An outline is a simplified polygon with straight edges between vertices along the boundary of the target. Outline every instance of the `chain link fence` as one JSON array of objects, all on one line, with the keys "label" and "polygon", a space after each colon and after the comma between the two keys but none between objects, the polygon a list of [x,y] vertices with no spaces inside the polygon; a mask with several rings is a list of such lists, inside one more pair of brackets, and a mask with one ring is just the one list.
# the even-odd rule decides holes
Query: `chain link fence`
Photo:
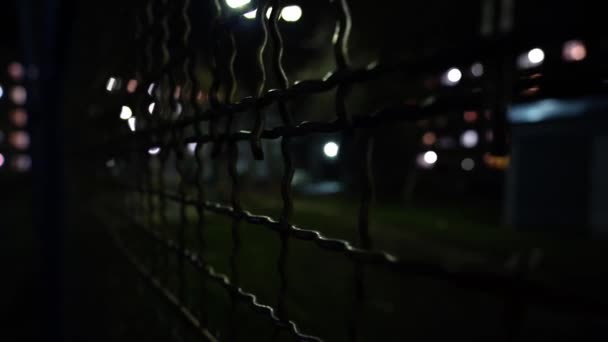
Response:
[{"label": "chain link fence", "polygon": [[[295,19],[284,9],[296,5],[279,0],[244,2],[234,9],[231,1],[138,0],[123,18],[134,27],[126,31],[131,43],[116,71],[107,82],[103,114],[124,119],[95,150],[104,169],[107,188],[99,197],[105,204],[98,209],[100,221],[107,223],[116,243],[143,278],[167,300],[181,318],[206,340],[256,340],[281,339],[298,341],[404,339],[417,313],[404,314],[407,308],[441,307],[435,302],[413,304],[404,293],[433,289],[443,297],[459,297],[460,290],[478,299],[446,301],[443,306],[471,305],[483,313],[486,308],[495,317],[487,327],[498,337],[513,340],[519,338],[529,308],[561,312],[606,315],[606,303],[556,289],[530,275],[537,257],[532,253],[522,255],[504,268],[413,260],[375,246],[372,215],[375,193],[374,142],[383,127],[431,119],[450,111],[490,111],[494,154],[506,154],[506,111],[519,81],[514,79],[517,54],[536,42],[508,33],[513,23],[507,2],[480,2],[482,35],[453,50],[440,49],[429,56],[409,56],[395,61],[390,58],[361,67],[350,61],[349,44],[353,27],[348,0],[330,0],[324,7],[304,6],[304,16],[327,18],[335,30],[330,51],[334,70],[321,79],[298,81],[289,78],[284,64],[285,46],[290,42],[288,22]],[[296,226],[293,187],[299,137],[342,136],[353,159],[347,164],[358,205],[353,221],[351,239],[338,238],[325,232],[335,223],[329,220],[304,228]],[[444,72],[454,66],[482,64],[482,75],[424,98],[396,103],[387,101],[371,111],[360,111],[348,101],[363,88],[372,94],[374,81],[390,79],[393,88],[410,88],[427,74]],[[242,157],[273,165],[281,174],[268,176],[265,185],[252,188],[239,167]],[[279,209],[267,215],[262,204],[280,197]],[[248,59],[247,67],[236,68],[239,58]],[[448,76],[448,82],[459,83],[462,76]],[[317,101],[322,104],[311,108],[301,103]],[[327,120],[316,120],[319,109]],[[559,39],[550,37],[541,42],[548,44]],[[389,78],[396,76],[405,82],[399,83]],[[460,309],[448,309],[456,317]],[[344,297],[330,306],[331,299]],[[251,32],[243,39],[242,30]]]}]

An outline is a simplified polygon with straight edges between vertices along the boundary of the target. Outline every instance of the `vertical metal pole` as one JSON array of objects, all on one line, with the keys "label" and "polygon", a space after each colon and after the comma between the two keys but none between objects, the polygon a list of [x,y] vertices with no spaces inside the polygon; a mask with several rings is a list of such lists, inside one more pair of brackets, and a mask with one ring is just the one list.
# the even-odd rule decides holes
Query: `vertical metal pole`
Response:
[{"label": "vertical metal pole", "polygon": [[[29,81],[29,110],[31,114],[31,121],[33,169],[34,224],[41,241],[41,301],[39,305],[39,313],[43,322],[41,335],[44,341],[64,341],[63,263],[66,195],[65,190],[65,165],[63,137],[63,119],[61,105],[63,83],[61,78],[63,74],[61,53],[65,51],[65,40],[60,39],[61,33],[57,23],[67,23],[66,17],[59,20],[59,0],[48,0],[41,2],[33,2],[29,0],[16,1],[18,7],[24,53],[24,59],[27,66],[37,66],[39,70],[39,79]],[[32,20],[42,14],[42,23]]]}]

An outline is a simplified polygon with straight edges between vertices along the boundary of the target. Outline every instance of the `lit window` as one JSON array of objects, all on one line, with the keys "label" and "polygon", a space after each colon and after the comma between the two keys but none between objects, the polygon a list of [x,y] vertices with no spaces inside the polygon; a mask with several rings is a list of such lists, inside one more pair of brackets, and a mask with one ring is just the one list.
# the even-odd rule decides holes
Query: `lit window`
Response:
[{"label": "lit window", "polygon": [[250,3],[250,0],[226,0],[226,4],[230,7],[233,8],[238,8],[244,6],[249,3]]},{"label": "lit window", "polygon": [[19,155],[14,158],[12,162],[13,166],[16,170],[20,172],[24,172],[30,170],[32,163],[31,157],[27,155]]},{"label": "lit window", "polygon": [[577,40],[573,40],[565,43],[563,49],[563,58],[567,61],[573,62],[577,61],[581,61],[586,58],[587,52],[585,45],[583,42]]},{"label": "lit window", "polygon": [[435,144],[435,143],[437,139],[435,133],[431,132],[427,132],[423,135],[422,140],[423,144],[429,146]]},{"label": "lit window", "polygon": [[120,115],[120,119],[125,120],[127,120],[132,117],[132,113],[133,115],[131,108],[127,106],[122,106],[121,112]]},{"label": "lit window", "polygon": [[483,76],[484,72],[484,68],[483,64],[479,63],[474,63],[471,67],[471,74],[476,77],[480,77]]},{"label": "lit window", "polygon": [[20,81],[23,79],[25,73],[24,68],[22,64],[18,62],[13,62],[9,64],[8,69],[8,73],[9,75],[13,80]]},{"label": "lit window", "polygon": [[474,123],[478,118],[478,113],[475,111],[465,111],[464,114],[464,121],[468,122],[469,123]]},{"label": "lit window", "polygon": [[478,133],[474,130],[466,130],[461,136],[460,141],[463,146],[467,148],[472,148],[476,146],[477,146],[479,138]]},{"label": "lit window", "polygon": [[324,153],[326,157],[331,158],[336,158],[339,152],[339,146],[337,143],[333,142],[329,142],[324,145],[323,150]]},{"label": "lit window", "polygon": [[15,126],[20,127],[22,127],[26,125],[28,121],[28,116],[26,111],[22,109],[15,109],[15,110],[11,112],[10,116],[11,120]]},{"label": "lit window", "polygon": [[25,104],[27,100],[27,92],[23,86],[17,86],[12,89],[10,94],[11,100],[11,101],[17,105],[21,106]]},{"label": "lit window", "polygon": [[466,158],[462,160],[461,164],[461,168],[466,171],[471,171],[474,169],[475,165],[475,163],[473,159],[469,158]]},{"label": "lit window", "polygon": [[137,90],[138,82],[136,79],[132,79],[128,81],[127,86],[127,92],[129,93],[133,93]]},{"label": "lit window", "polygon": [[30,144],[30,138],[29,134],[23,131],[15,131],[10,134],[9,139],[10,144],[13,145],[16,149],[20,150],[24,150],[28,148]]}]

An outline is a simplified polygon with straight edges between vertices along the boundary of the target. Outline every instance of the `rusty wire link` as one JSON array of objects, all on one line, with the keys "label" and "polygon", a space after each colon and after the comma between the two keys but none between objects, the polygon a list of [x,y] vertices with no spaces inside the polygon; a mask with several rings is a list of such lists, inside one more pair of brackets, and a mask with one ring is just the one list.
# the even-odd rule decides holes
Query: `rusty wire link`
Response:
[{"label": "rusty wire link", "polygon": [[[266,71],[264,63],[264,54],[268,40],[268,22],[263,14],[256,16],[256,22],[259,28],[261,38],[256,52],[257,64],[259,71],[259,82],[255,94],[255,98],[258,99],[262,96],[266,85]],[[261,135],[263,131],[265,123],[265,114],[261,107],[255,106],[253,109],[255,116],[253,132],[250,143],[252,154],[256,160],[264,160],[264,152],[262,146]],[[261,8],[257,11],[260,13],[267,13],[270,4],[268,0],[263,0]]]},{"label": "rusty wire link", "polygon": [[[291,190],[291,185],[293,177],[295,171],[291,149],[291,138],[284,135],[281,139],[281,154],[283,161],[283,174],[281,184],[282,208],[280,218],[280,246],[277,267],[280,281],[277,305],[278,316],[281,321],[285,322],[289,321],[288,309],[286,303],[288,288],[287,263],[289,250],[289,237],[290,223],[293,212],[293,200]],[[270,5],[272,8],[269,19],[270,25],[270,34],[273,44],[273,49],[272,60],[280,91],[289,88],[289,81],[283,66],[283,42],[278,23],[279,16],[282,9],[282,0],[271,0]],[[277,103],[281,119],[283,123],[284,127],[293,127],[293,119],[285,101],[280,99]],[[277,330],[275,330],[274,340],[278,337]],[[262,12],[259,16],[264,16]]]}]

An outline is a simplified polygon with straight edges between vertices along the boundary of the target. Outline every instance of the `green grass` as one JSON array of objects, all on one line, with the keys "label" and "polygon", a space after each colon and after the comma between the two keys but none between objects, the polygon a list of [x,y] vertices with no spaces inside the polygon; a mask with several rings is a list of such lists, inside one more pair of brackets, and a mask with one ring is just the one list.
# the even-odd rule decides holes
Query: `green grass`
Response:
[{"label": "green grass", "polygon": [[[514,253],[536,249],[541,250],[543,257],[533,276],[557,287],[575,284],[579,291],[593,291],[595,287],[571,281],[583,275],[595,275],[605,253],[601,244],[579,239],[565,238],[549,234],[519,233],[510,228],[474,219],[482,208],[450,207],[407,207],[396,204],[380,204],[373,207],[371,228],[375,248],[393,253],[404,260],[455,265],[470,265],[490,269],[504,266]],[[384,267],[365,267],[366,296],[359,327],[361,340],[373,341],[430,340],[446,337],[483,337],[499,341],[505,334],[503,315],[505,299],[458,288],[451,284],[432,279],[395,274]],[[304,332],[320,336],[329,341],[346,341],[348,320],[352,317],[354,290],[354,266],[344,255],[321,249],[312,242],[290,239],[286,270],[289,282],[287,300],[289,315]],[[259,302],[276,307],[280,280],[277,272],[280,243],[277,234],[262,226],[240,222],[238,229],[241,241],[238,259],[239,286],[258,296]],[[272,335],[272,327],[264,317],[252,312],[246,304],[238,303],[234,316],[230,316],[231,298],[225,290],[210,282],[202,292],[202,277],[190,266],[186,276],[188,286],[187,303],[197,311],[201,300],[206,301],[210,330],[221,337],[229,334],[231,319],[238,327],[238,340],[267,341]],[[328,237],[356,241],[357,199],[345,197],[296,197],[293,223],[301,228],[318,230]],[[205,259],[220,272],[231,275],[230,259],[232,251],[232,219],[206,212]],[[282,206],[276,196],[243,195],[244,207],[254,213],[278,217]],[[148,241],[144,244],[140,233],[131,231],[134,244],[143,244],[140,253],[157,273],[164,274],[167,270],[158,254],[164,251]],[[196,228],[197,214],[193,207],[188,209],[187,248],[200,251]],[[170,225],[162,228],[177,241],[179,209],[175,203],[167,207]],[[177,257],[172,257],[169,267],[169,287],[177,290]],[[161,226],[157,218],[154,225]],[[283,340],[291,340],[288,334]]]}]

